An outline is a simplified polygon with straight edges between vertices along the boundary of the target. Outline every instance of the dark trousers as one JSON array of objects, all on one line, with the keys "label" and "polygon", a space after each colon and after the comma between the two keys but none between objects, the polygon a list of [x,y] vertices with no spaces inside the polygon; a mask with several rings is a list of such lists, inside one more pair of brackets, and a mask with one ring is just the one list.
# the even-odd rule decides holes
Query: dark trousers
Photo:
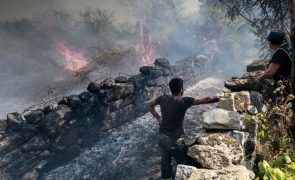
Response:
[{"label": "dark trousers", "polygon": [[186,161],[186,154],[185,145],[181,146],[181,144],[177,143],[177,139],[172,138],[167,136],[163,134],[159,134],[158,139],[158,143],[160,148],[161,158],[161,169],[162,179],[165,179],[172,178],[174,174],[172,174],[172,164],[171,166],[172,157],[174,158],[178,165],[179,164],[184,164]]}]

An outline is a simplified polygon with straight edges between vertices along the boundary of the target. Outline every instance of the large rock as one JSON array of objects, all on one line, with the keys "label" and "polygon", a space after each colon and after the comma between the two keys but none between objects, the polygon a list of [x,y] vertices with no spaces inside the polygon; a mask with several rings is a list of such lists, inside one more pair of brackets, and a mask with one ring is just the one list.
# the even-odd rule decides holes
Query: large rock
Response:
[{"label": "large rock", "polygon": [[192,172],[191,176],[187,179],[190,180],[211,180],[215,179],[222,180],[251,180],[255,178],[255,174],[252,172],[248,170],[243,166],[231,166],[225,169],[212,170],[204,169],[198,169]]},{"label": "large rock", "polygon": [[177,168],[176,173],[175,180],[185,180],[190,177],[193,171],[197,170],[197,168],[192,166],[182,165],[178,165]]},{"label": "large rock", "polygon": [[259,111],[257,112],[262,112],[263,110],[263,106],[264,106],[263,102],[263,98],[262,94],[256,91],[252,91],[250,92],[250,96],[251,104]]},{"label": "large rock", "polygon": [[68,105],[73,109],[77,109],[81,107],[82,103],[82,102],[79,96],[77,95],[72,95],[68,97]]},{"label": "large rock", "polygon": [[254,61],[250,64],[248,65],[246,69],[248,71],[246,72],[260,71],[264,71],[266,68],[269,62],[270,61],[264,60],[257,60],[255,61]]},{"label": "large rock", "polygon": [[7,128],[13,130],[20,130],[23,126],[24,122],[20,114],[19,114],[15,112],[13,113],[9,113],[7,116]]},{"label": "large rock", "polygon": [[82,102],[87,102],[91,96],[89,92],[85,91],[86,92],[83,92],[79,94],[79,98],[80,98]]},{"label": "large rock", "polygon": [[32,151],[43,150],[47,149],[49,144],[49,140],[40,136],[36,136],[31,139],[26,143],[22,146],[22,150],[25,151]]},{"label": "large rock", "polygon": [[238,78],[233,78],[235,79],[228,80],[224,82],[225,87],[231,90],[236,92],[237,91],[257,91],[261,92],[266,88],[270,88],[268,87],[260,81],[254,78],[242,78],[244,79]]},{"label": "large rock", "polygon": [[154,63],[155,66],[158,66],[169,69],[170,67],[170,65],[168,59],[163,58],[159,58],[155,60]]},{"label": "large rock", "polygon": [[65,105],[59,105],[56,111],[51,112],[47,115],[46,115],[44,120],[40,123],[40,127],[42,131],[43,129],[49,136],[53,136],[57,134],[62,128],[66,122],[66,121],[70,119],[72,115],[72,111],[71,108]]},{"label": "large rock", "polygon": [[87,90],[91,93],[95,93],[99,92],[100,88],[101,87],[97,84],[93,82],[90,82],[87,88]]},{"label": "large rock", "polygon": [[245,110],[249,110],[249,107],[251,103],[250,100],[250,93],[247,91],[243,91],[234,93],[233,92],[234,96],[234,105],[236,110],[241,112]]},{"label": "large rock", "polygon": [[115,78],[115,83],[124,83],[128,82],[128,78],[125,76],[119,76]]},{"label": "large rock", "polygon": [[221,99],[220,97],[219,103],[219,107],[222,109],[229,111],[236,111],[234,104],[234,99],[231,97],[222,97]]},{"label": "large rock", "polygon": [[149,77],[150,79],[154,79],[158,78],[162,76],[163,72],[162,70],[153,66],[144,66],[139,69],[142,74]]},{"label": "large rock", "polygon": [[204,128],[209,129],[215,129],[234,130],[239,130],[241,127],[240,113],[233,111],[228,111],[221,109],[214,109],[209,111],[208,111],[203,114],[204,118]]},{"label": "large rock", "polygon": [[100,88],[105,89],[110,89],[114,87],[115,85],[115,81],[112,79],[106,79],[100,83]]},{"label": "large rock", "polygon": [[234,164],[240,164],[244,157],[244,153],[243,148],[238,140],[235,139],[226,135],[220,134],[212,134],[206,137],[202,137],[198,139],[198,144],[205,145],[210,145],[210,146],[227,150],[229,155],[232,158],[230,158]]},{"label": "large rock", "polygon": [[231,164],[232,159],[231,158],[229,155],[229,150],[223,147],[213,147],[209,145],[194,145],[188,149],[187,155],[193,158],[197,163],[201,165],[201,167],[211,169],[219,169],[230,166]]},{"label": "large rock", "polygon": [[98,94],[98,97],[100,101],[104,103],[108,103],[112,102],[129,95],[133,93],[134,92],[134,88],[132,83],[116,83],[116,84],[113,88],[106,90],[100,90]]},{"label": "large rock", "polygon": [[33,110],[28,113],[27,112],[24,116],[27,121],[32,124],[36,124],[40,122],[44,117],[44,113],[43,110],[39,109],[37,110]]}]

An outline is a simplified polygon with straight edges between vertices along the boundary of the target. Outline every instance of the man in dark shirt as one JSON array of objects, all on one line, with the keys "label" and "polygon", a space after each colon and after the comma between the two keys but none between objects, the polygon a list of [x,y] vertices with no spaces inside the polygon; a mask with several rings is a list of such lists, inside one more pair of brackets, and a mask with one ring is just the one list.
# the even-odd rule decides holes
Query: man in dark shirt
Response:
[{"label": "man in dark shirt", "polygon": [[291,63],[292,65],[291,56],[291,49],[287,42],[286,43],[285,33],[281,31],[271,31],[268,36],[267,38],[269,45],[270,48],[274,53],[270,61],[269,60],[269,65],[267,69],[264,72],[253,75],[258,79],[261,80],[269,78],[273,78],[276,82],[280,80],[289,79],[290,79],[291,71]]},{"label": "man in dark shirt", "polygon": [[[172,177],[172,171],[171,160],[173,156],[178,164],[183,163],[184,159],[182,155],[176,154],[173,150],[179,137],[184,133],[184,129],[183,124],[185,114],[187,109],[194,105],[204,104],[218,102],[220,98],[216,97],[204,97],[196,99],[191,97],[183,97],[183,80],[179,78],[175,78],[169,81],[169,85],[172,95],[163,95],[151,100],[146,103],[146,106],[153,116],[157,119],[160,126],[159,133],[158,143],[160,148],[161,154],[161,171],[163,179],[168,179]],[[160,105],[161,113],[162,117],[156,112],[155,107],[156,105]]]}]

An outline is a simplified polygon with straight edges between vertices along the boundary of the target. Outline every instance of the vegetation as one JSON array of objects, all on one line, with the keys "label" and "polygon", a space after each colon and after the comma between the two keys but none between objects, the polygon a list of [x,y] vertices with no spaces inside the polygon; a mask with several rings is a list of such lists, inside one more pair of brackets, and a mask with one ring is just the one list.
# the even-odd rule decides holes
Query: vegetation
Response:
[{"label": "vegetation", "polygon": [[295,153],[293,135],[290,130],[289,126],[292,122],[292,102],[295,98],[294,96],[286,92],[290,92],[290,84],[281,82],[280,86],[273,91],[278,96],[276,104],[269,104],[268,110],[264,113],[260,113],[254,116],[248,116],[246,121],[256,121],[258,124],[258,141],[257,156],[259,161],[258,166],[256,170],[257,179],[275,179],[279,180],[290,179],[295,179]]}]

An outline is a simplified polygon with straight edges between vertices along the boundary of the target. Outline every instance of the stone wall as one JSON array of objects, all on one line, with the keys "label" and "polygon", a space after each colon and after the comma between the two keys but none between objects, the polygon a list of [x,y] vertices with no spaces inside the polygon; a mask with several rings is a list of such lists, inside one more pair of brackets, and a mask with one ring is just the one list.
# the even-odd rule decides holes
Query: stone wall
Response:
[{"label": "stone wall", "polygon": [[0,175],[1,179],[38,179],[39,174],[57,167],[76,157],[84,149],[89,147],[99,139],[100,132],[106,131],[112,128],[118,127],[129,121],[146,113],[144,106],[144,102],[152,97],[165,93],[169,93],[168,82],[172,77],[180,77],[184,79],[185,87],[192,85],[202,78],[206,73],[210,64],[210,60],[205,58],[186,58],[170,66],[168,59],[159,59],[155,60],[154,66],[147,66],[140,68],[140,74],[128,77],[120,76],[114,79],[107,79],[99,84],[94,83],[90,83],[86,91],[78,95],[73,95],[61,98],[57,101],[51,101],[42,105],[27,109],[23,114],[16,113],[9,113],[6,120],[0,121]]},{"label": "stone wall", "polygon": [[[253,166],[255,163],[255,151],[257,143],[257,136],[258,126],[257,122],[245,117],[255,115],[260,112],[266,111],[263,101],[270,98],[269,93],[268,82],[261,82],[252,78],[247,78],[247,75],[244,75],[240,78],[235,78],[225,81],[225,86],[229,90],[224,92],[224,96],[220,98],[219,107],[205,112],[203,116],[203,123],[204,131],[196,137],[195,143],[188,148],[187,155],[192,158],[197,165],[193,166],[181,165],[177,167],[176,179],[180,180],[187,179],[218,179],[222,180],[235,179],[247,180],[254,179]],[[263,61],[256,61],[247,66],[247,71],[249,72],[259,70],[264,70],[267,62]]]}]

